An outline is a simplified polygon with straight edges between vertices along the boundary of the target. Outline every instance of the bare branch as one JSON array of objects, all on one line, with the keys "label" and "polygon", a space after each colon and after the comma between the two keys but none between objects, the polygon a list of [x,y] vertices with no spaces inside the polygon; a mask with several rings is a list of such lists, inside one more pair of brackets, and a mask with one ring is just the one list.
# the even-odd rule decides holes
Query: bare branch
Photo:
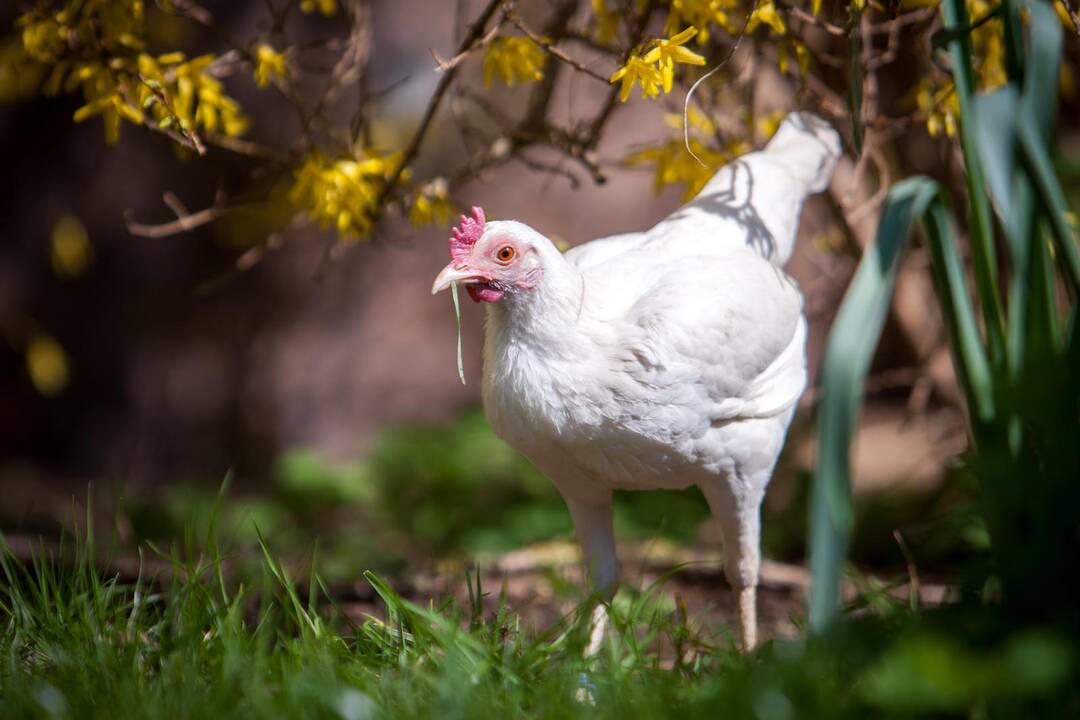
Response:
[{"label": "bare branch", "polygon": [[218,134],[206,135],[205,142],[238,154],[258,159],[267,160],[283,163],[291,161],[289,155],[274,148],[241,138]]},{"label": "bare branch", "polygon": [[[429,129],[442,100],[455,76],[459,66],[454,66],[443,74],[412,138],[402,155],[401,160],[393,175],[384,184],[375,204],[373,220],[377,220],[387,199],[393,194],[407,166],[414,160]],[[490,0],[484,9],[470,28],[461,44],[457,54],[467,51],[484,33],[484,28],[501,4],[501,0]]]},{"label": "bare branch", "polygon": [[807,12],[802,8],[792,4],[786,0],[776,0],[775,5],[792,16],[807,24],[818,28],[835,37],[843,37],[848,34],[848,30],[841,26],[835,25]]},{"label": "bare branch", "polygon": [[[888,34],[893,33],[908,25],[919,23],[934,17],[937,12],[937,7],[924,7],[898,16],[889,20],[871,24],[868,30],[869,34]],[[776,5],[785,12],[804,23],[818,28],[830,35],[837,37],[846,37],[850,32],[849,28],[834,24],[812,14],[786,0],[777,0]]]},{"label": "bare branch", "polygon": [[190,231],[214,221],[226,213],[229,209],[222,207],[211,207],[183,216],[174,221],[160,224],[145,224],[132,221],[130,212],[125,215],[125,223],[128,230],[132,235],[151,238],[162,238]]},{"label": "bare branch", "polygon": [[437,64],[437,70],[441,72],[446,72],[455,68],[476,51],[483,48],[496,38],[501,27],[501,23],[497,23],[482,37],[464,50],[459,52],[452,58],[448,60],[442,59],[432,48],[430,51]]},{"label": "bare branch", "polygon": [[166,121],[159,122],[148,116],[144,116],[143,124],[152,131],[165,135],[175,142],[192,150],[202,157],[206,154],[206,148],[196,132],[184,127],[177,114],[173,108],[160,84],[151,81],[140,73],[136,77],[153,95],[157,103],[164,107],[168,115],[169,125],[162,124]]},{"label": "bare branch", "polygon": [[568,55],[554,44],[551,40],[539,35],[526,25],[516,13],[508,10],[507,15],[511,23],[531,40],[551,55],[579,71],[606,84],[609,82],[607,77],[582,64]]},{"label": "bare branch", "polygon": [[[599,143],[605,126],[618,101],[619,87],[613,85],[609,91],[608,96],[602,109],[594,118],[585,137],[583,144],[590,149],[594,149]],[[657,4],[656,0],[650,0],[638,15],[631,33],[629,48],[624,54],[622,60],[626,60],[633,48],[640,44]]]},{"label": "bare branch", "polygon": [[190,231],[214,221],[237,206],[228,207],[223,204],[223,196],[219,190],[214,205],[194,213],[190,213],[180,199],[170,191],[163,194],[163,202],[178,216],[175,221],[159,224],[146,224],[135,222],[132,218],[132,211],[128,210],[125,214],[125,221],[128,231],[133,235],[152,238],[162,238]]}]

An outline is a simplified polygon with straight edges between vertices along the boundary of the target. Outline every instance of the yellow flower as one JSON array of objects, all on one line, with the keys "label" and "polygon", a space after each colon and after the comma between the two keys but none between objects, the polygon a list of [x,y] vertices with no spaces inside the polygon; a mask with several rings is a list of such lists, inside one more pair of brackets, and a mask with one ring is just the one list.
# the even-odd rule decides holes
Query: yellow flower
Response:
[{"label": "yellow flower", "polygon": [[448,225],[455,211],[454,207],[449,199],[447,184],[444,178],[438,178],[421,188],[413,200],[409,213],[409,220],[412,225],[417,227],[427,225]]},{"label": "yellow flower", "polygon": [[[98,115],[103,119],[107,143],[118,141],[122,123],[144,124],[149,116],[160,128],[178,128],[186,132],[201,130],[233,136],[245,133],[249,124],[238,103],[226,94],[222,83],[211,72],[216,56],[207,55],[187,61],[182,53],[174,52],[154,57],[142,51],[145,43],[144,0],[67,0],[56,13],[33,9],[18,19],[24,56],[48,66],[48,76],[41,89],[47,96],[81,91],[84,102],[73,118],[78,122]],[[284,67],[284,60],[269,56],[259,48],[261,72],[269,80]],[[0,56],[0,92],[8,85],[6,58]]]},{"label": "yellow flower", "polygon": [[683,134],[683,114],[666,114],[664,120],[665,124],[677,131],[676,135],[660,145],[644,148],[625,157],[623,161],[627,166],[653,166],[653,190],[658,194],[668,185],[685,185],[683,200],[689,200],[697,194],[722,166],[751,149],[743,140],[732,140],[721,150],[709,145],[702,138],[712,138],[716,132],[716,125],[708,116],[691,106],[687,118],[691,133],[688,151]]},{"label": "yellow flower", "polygon": [[915,97],[917,107],[927,116],[927,128],[930,136],[939,136],[943,130],[948,137],[953,137],[957,129],[957,119],[959,115],[959,101],[953,83],[949,82],[935,91],[931,80],[924,78],[917,88]]},{"label": "yellow flower", "polygon": [[[697,131],[702,135],[709,137],[713,136],[716,132],[716,125],[710,117],[695,106],[691,104],[688,109],[686,120],[691,128]],[[678,130],[681,133],[683,129],[683,115],[678,113],[666,113],[663,120],[664,124],[674,130]]]},{"label": "yellow flower", "polygon": [[698,139],[691,139],[690,144],[693,151],[707,166],[703,166],[687,152],[682,138],[677,138],[658,146],[643,149],[626,157],[623,162],[629,166],[652,165],[654,170],[653,189],[658,195],[668,184],[680,184],[685,185],[683,200],[689,200],[699,192],[713,175],[727,160],[727,156],[706,148]]},{"label": "yellow flower", "polygon": [[697,34],[697,29],[691,26],[686,28],[669,39],[660,39],[656,40],[657,45],[645,55],[643,62],[648,63],[656,63],[660,72],[664,92],[669,93],[672,88],[675,63],[680,63],[696,65],[704,65],[706,61],[704,57],[682,46]]},{"label": "yellow flower", "polygon": [[32,11],[20,17],[16,24],[22,28],[21,38],[23,47],[28,56],[38,61],[48,63],[55,62],[64,50],[64,41],[65,29],[52,17],[40,15]]},{"label": "yellow flower", "polygon": [[156,57],[143,53],[130,57],[114,57],[105,62],[97,60],[59,63],[45,86],[46,93],[82,91],[85,102],[73,115],[76,123],[100,115],[104,120],[106,142],[115,143],[119,138],[122,120],[143,125],[148,114],[162,128],[177,126],[184,131],[203,131],[235,136],[245,133],[250,123],[237,102],[225,93],[223,84],[209,73],[216,58],[212,55],[206,55],[187,61],[182,53],[174,52]]},{"label": "yellow flower", "polygon": [[485,87],[490,87],[494,75],[497,70],[506,85],[511,86],[518,82],[528,82],[537,81],[543,78],[543,70],[547,57],[543,50],[528,37],[506,37],[496,39],[486,47],[483,65],[483,70]]},{"label": "yellow flower", "polygon": [[317,10],[323,15],[327,17],[333,16],[337,9],[336,0],[301,0],[300,7],[303,13],[311,13]]},{"label": "yellow flower", "polygon": [[58,220],[53,229],[51,240],[51,261],[54,272],[61,277],[72,278],[83,274],[93,262],[93,250],[85,227],[77,217],[66,215]]},{"label": "yellow flower", "polygon": [[31,10],[18,18],[17,25],[21,30],[22,45],[29,55],[43,62],[52,63],[75,51],[85,60],[90,53],[118,56],[142,50],[144,42],[144,0],[95,0],[91,2],[68,1],[59,12],[47,12],[43,10]]},{"label": "yellow flower", "polygon": [[619,13],[608,8],[605,0],[592,0],[592,9],[597,21],[596,40],[600,43],[605,44],[615,40],[617,31],[619,18]]},{"label": "yellow flower", "polygon": [[741,10],[739,0],[672,0],[667,22],[665,24],[665,31],[670,34],[687,25],[694,27],[698,32],[696,40],[699,45],[703,45],[709,38],[710,25],[717,24],[729,34],[735,36],[741,29],[741,18],[738,25],[732,21],[732,14],[739,19]]},{"label": "yellow flower", "polygon": [[235,100],[225,94],[223,84],[208,73],[209,69],[215,60],[215,56],[208,54],[174,66],[171,70],[175,77],[175,93],[165,92],[184,129],[192,130],[201,129],[212,134],[221,132],[228,136],[237,136],[246,132],[250,123]]},{"label": "yellow flower", "polygon": [[296,174],[288,199],[295,205],[306,210],[310,218],[317,220],[324,229],[332,225],[343,238],[363,238],[370,234],[377,209],[376,205],[388,178],[395,174],[401,158],[399,154],[382,155],[372,150],[365,151],[360,158],[328,158],[317,150],[305,158]]},{"label": "yellow flower", "polygon": [[37,93],[44,77],[46,69],[45,65],[31,58],[18,41],[0,45],[0,103],[15,100],[30,98]]},{"label": "yellow flower", "polygon": [[25,362],[27,371],[33,385],[43,396],[50,397],[57,395],[69,384],[70,376],[68,357],[62,346],[51,336],[44,334],[37,334],[30,339],[25,352]]},{"label": "yellow flower", "polygon": [[284,80],[287,75],[286,61],[284,55],[278,52],[271,46],[264,43],[257,46],[255,56],[256,62],[254,73],[257,86],[261,88],[267,87],[273,79]]},{"label": "yellow flower", "polygon": [[621,80],[620,99],[623,103],[628,99],[635,83],[639,84],[644,98],[656,97],[663,82],[663,78],[661,74],[652,64],[647,62],[640,56],[636,54],[631,54],[625,65],[610,76],[609,82],[614,83]]},{"label": "yellow flower", "polygon": [[77,123],[98,115],[103,117],[106,143],[113,144],[119,140],[121,121],[126,119],[135,124],[142,124],[144,117],[142,111],[128,104],[122,94],[122,88],[117,76],[111,68],[96,62],[88,62],[77,65],[68,78],[65,89],[70,92],[81,85],[86,103],[75,111],[73,118]]},{"label": "yellow flower", "polygon": [[786,113],[778,110],[767,114],[756,119],[756,128],[758,136],[766,141],[772,138],[778,129]]},{"label": "yellow flower", "polygon": [[[985,23],[971,32],[973,62],[979,81],[979,89],[985,91],[1004,85],[1007,81],[1003,35],[999,23]],[[968,0],[967,5],[969,16],[974,18],[982,17],[996,6],[985,0]]]},{"label": "yellow flower", "polygon": [[787,29],[785,24],[779,14],[773,0],[762,0],[757,6],[747,23],[746,30],[747,33],[752,33],[759,25],[764,24],[770,27],[776,33],[782,35],[786,33]]}]

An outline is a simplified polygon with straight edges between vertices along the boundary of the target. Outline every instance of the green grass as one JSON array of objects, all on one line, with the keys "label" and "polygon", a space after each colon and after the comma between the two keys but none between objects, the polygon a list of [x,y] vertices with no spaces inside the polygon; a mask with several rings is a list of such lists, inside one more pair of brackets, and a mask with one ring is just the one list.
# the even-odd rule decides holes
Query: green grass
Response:
[{"label": "green grass", "polygon": [[[276,460],[268,482],[258,483],[258,493],[236,491],[221,509],[220,524],[224,531],[247,545],[255,545],[255,524],[285,548],[304,550],[319,541],[323,576],[332,584],[349,581],[368,568],[386,574],[399,572],[408,560],[458,558],[508,551],[546,540],[573,537],[570,515],[553,485],[530,462],[495,436],[479,409],[468,410],[449,422],[424,426],[406,425],[381,430],[367,458],[333,465],[306,449],[294,449]],[[700,526],[710,515],[700,491],[692,490],[617,493],[615,512],[616,529],[621,540],[642,540],[658,537],[685,544],[693,541]],[[120,504],[137,540],[159,542],[182,536],[189,525],[203,535],[218,497],[210,483],[175,485],[156,495],[139,497],[136,489]],[[785,539],[785,546],[801,548],[801,537]]]},{"label": "green grass", "polygon": [[423,606],[406,601],[375,573],[364,574],[380,601],[361,623],[344,615],[316,573],[294,579],[260,536],[259,574],[245,586],[227,576],[221,559],[234,551],[216,537],[216,510],[208,534],[196,548],[189,533],[185,550],[144,550],[145,568],[153,556],[160,571],[125,578],[103,571],[91,537],[24,563],[0,548],[0,718],[282,718],[612,717],[746,718],[967,717],[1067,716],[1080,710],[1076,640],[1053,626],[1004,634],[993,604],[977,603],[917,614],[887,597],[860,598],[855,604],[868,608],[822,636],[770,642],[750,657],[740,655],[718,629],[702,627],[658,584],[622,595],[611,611],[614,630],[597,656],[585,657],[591,603],[587,601],[545,629],[529,627],[495,590],[470,577],[468,602],[434,599]]}]

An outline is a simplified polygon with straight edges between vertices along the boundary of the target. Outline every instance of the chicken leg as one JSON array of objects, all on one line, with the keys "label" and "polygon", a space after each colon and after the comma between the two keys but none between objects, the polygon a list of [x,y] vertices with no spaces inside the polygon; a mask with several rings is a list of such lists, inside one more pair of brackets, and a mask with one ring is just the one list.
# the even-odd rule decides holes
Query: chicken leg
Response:
[{"label": "chicken leg", "polygon": [[752,651],[757,642],[756,590],[760,568],[760,506],[770,474],[744,475],[736,470],[730,478],[700,485],[713,514],[720,526],[724,549],[724,569],[726,577],[736,593],[740,633],[740,644],[744,652]]},{"label": "chicken leg", "polygon": [[[564,494],[564,498],[569,508],[583,556],[589,587],[607,603],[612,599],[616,591],[619,572],[613,528],[612,497],[610,492],[599,493],[587,499]],[[608,618],[605,604],[600,604],[595,608],[591,622],[590,640],[586,650],[586,656],[593,656],[599,651],[607,625]]]}]

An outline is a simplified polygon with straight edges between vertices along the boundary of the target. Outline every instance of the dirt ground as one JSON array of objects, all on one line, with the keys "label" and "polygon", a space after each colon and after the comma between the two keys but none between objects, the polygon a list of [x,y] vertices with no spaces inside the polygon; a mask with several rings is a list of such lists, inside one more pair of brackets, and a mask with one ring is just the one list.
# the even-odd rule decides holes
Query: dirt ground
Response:
[{"label": "dirt ground", "polygon": [[[547,542],[502,555],[482,558],[478,564],[486,614],[494,614],[504,588],[507,603],[532,629],[545,630],[574,609],[582,599],[583,577],[578,549],[570,542]],[[679,548],[663,541],[620,546],[623,584],[641,591],[661,580],[661,593],[686,609],[687,616],[696,627],[710,631],[705,634],[734,637],[736,618],[735,596],[722,571],[722,553]],[[762,639],[796,636],[799,619],[804,615],[810,583],[806,567],[764,559],[758,593],[759,632]],[[464,566],[445,566],[432,572],[391,581],[395,589],[411,600],[422,605],[453,595],[463,608],[469,603]],[[383,608],[371,588],[362,579],[343,591],[342,607],[351,618],[360,621],[369,614],[382,618]],[[915,585],[922,605],[935,605],[950,600],[953,590],[946,586],[926,582]],[[912,586],[905,584],[888,590],[896,597],[908,599]],[[842,589],[847,600],[855,599],[857,589],[849,583]]]}]

